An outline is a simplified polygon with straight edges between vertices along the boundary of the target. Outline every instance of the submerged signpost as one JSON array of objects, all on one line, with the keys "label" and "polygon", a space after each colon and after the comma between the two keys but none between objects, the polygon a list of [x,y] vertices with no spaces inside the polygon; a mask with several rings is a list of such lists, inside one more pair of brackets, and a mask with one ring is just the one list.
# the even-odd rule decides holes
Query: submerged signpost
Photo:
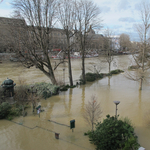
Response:
[{"label": "submerged signpost", "polygon": [[70,123],[70,130],[71,128],[73,133],[73,128],[75,128],[75,120],[71,120]]},{"label": "submerged signpost", "polygon": [[41,106],[40,104],[37,108],[36,106],[37,112],[38,115],[39,113],[39,119],[40,117]]}]

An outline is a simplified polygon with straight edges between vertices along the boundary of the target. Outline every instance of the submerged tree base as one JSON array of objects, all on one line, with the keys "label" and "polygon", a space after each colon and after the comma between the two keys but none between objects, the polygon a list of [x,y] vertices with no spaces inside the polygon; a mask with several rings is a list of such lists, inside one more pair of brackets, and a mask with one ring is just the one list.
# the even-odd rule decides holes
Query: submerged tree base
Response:
[{"label": "submerged tree base", "polygon": [[75,85],[71,86],[68,85],[60,87],[60,91],[67,91],[69,87],[70,88],[75,88],[77,86]]}]

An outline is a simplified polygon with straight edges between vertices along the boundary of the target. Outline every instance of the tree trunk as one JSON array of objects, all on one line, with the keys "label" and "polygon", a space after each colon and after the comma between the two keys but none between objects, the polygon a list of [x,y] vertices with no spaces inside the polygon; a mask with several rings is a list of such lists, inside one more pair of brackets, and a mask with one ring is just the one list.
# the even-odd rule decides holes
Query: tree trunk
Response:
[{"label": "tree trunk", "polygon": [[22,114],[24,118],[25,116],[24,106],[22,104]]},{"label": "tree trunk", "polygon": [[108,76],[108,86],[110,86],[110,76]]},{"label": "tree trunk", "polygon": [[54,74],[51,76],[48,77],[50,78],[53,85],[57,85],[57,82],[55,78]]},{"label": "tree trunk", "polygon": [[57,83],[53,70],[51,69],[53,68],[49,69],[49,73],[48,77],[49,77],[53,85],[57,85]]},{"label": "tree trunk", "polygon": [[70,45],[69,36],[68,25],[67,28],[67,33],[66,34],[67,38],[67,42],[68,54],[68,66],[69,76],[70,86],[73,86],[73,82],[72,73],[71,64],[70,51]]},{"label": "tree trunk", "polygon": [[32,103],[33,111],[33,113],[35,109],[35,105],[33,101]]},{"label": "tree trunk", "polygon": [[84,57],[85,53],[84,55],[84,49],[82,49],[82,74],[83,84],[87,83],[86,82],[85,75],[85,55]]},{"label": "tree trunk", "polygon": [[111,70],[111,62],[109,62],[109,74]]},{"label": "tree trunk", "polygon": [[74,86],[73,85],[72,73],[71,64],[70,52],[70,48],[68,51],[68,66],[69,76],[70,86]]},{"label": "tree trunk", "polygon": [[142,90],[142,86],[143,80],[141,77],[140,81],[139,90]]}]

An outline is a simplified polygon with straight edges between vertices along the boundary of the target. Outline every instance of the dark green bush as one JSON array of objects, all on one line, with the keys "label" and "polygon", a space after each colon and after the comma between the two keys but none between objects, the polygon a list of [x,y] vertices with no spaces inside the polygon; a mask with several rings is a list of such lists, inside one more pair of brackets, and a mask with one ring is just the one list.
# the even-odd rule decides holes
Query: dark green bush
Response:
[{"label": "dark green bush", "polygon": [[96,80],[94,76],[86,76],[86,81],[91,82],[92,82]]},{"label": "dark green bush", "polygon": [[64,87],[69,88],[70,86],[68,84]]},{"label": "dark green bush", "polygon": [[113,70],[109,73],[112,75],[113,74],[118,74],[125,71],[118,69],[115,70]]},{"label": "dark green bush", "polygon": [[69,87],[71,88],[75,88],[77,86],[75,85],[71,86]]},{"label": "dark green bush", "polygon": [[100,79],[103,78],[103,74],[92,73],[88,72],[88,74],[87,72],[85,76],[86,80],[87,81],[92,82],[96,80],[96,79]]},{"label": "dark green bush", "polygon": [[67,83],[67,85],[60,88],[60,91],[67,91],[69,87],[70,88],[75,88],[76,86],[77,85],[69,86]]},{"label": "dark green bush", "polygon": [[89,135],[90,141],[96,145],[98,147],[95,149],[100,150],[115,150],[119,149],[128,150],[137,150],[139,147],[138,140],[137,142],[137,137],[134,132],[134,128],[129,124],[125,121],[117,119],[114,117],[112,116],[111,118],[108,114],[107,116],[107,118],[103,120],[103,123],[99,122],[96,125],[96,129],[95,131],[90,133]]},{"label": "dark green bush", "polygon": [[60,90],[61,91],[67,91],[68,89],[68,88],[64,86],[65,87],[61,87]]},{"label": "dark green bush", "polygon": [[9,104],[10,103],[4,102],[0,105],[0,119],[6,118],[10,112],[11,110],[11,105]]},{"label": "dark green bush", "polygon": [[9,113],[6,117],[8,120],[12,120],[15,116],[20,116],[22,113],[22,108],[20,107],[12,106],[12,107]]},{"label": "dark green bush", "polygon": [[10,120],[13,119],[14,116],[20,116],[22,111],[22,108],[18,105],[19,106],[15,105],[14,106],[9,104],[10,103],[4,102],[0,105],[0,119],[4,119],[5,118]]}]

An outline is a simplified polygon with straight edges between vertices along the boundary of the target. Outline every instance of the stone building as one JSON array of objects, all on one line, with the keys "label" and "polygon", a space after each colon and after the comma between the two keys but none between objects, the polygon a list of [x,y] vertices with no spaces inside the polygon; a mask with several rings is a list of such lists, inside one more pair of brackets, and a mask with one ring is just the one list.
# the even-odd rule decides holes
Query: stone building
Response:
[{"label": "stone building", "polygon": [[[90,26],[88,30],[87,31],[87,32],[85,36],[85,50],[88,54],[90,51],[95,51],[97,52],[101,50],[102,48],[103,35],[101,34],[96,34],[94,30],[93,31],[92,26]],[[73,48],[77,51],[80,51],[80,47],[79,42],[80,38],[79,35],[80,37],[80,32],[78,31],[74,31],[74,36],[72,40],[72,44],[73,42],[75,43],[75,47]]]},{"label": "stone building", "polygon": [[14,44],[13,40],[12,31],[15,30],[20,27],[24,25],[25,25],[25,21],[20,19],[8,18],[0,17],[0,52],[13,52],[14,50]]},{"label": "stone building", "polygon": [[87,44],[86,48],[89,49],[97,50],[97,51],[101,49],[102,47],[102,41],[103,35],[101,34],[96,34],[94,30],[93,31],[92,27],[91,25],[87,32]]},{"label": "stone building", "polygon": [[[14,38],[13,37],[15,32],[19,31],[20,36],[22,33],[22,29],[25,25],[27,28],[25,21],[25,20],[20,19],[8,18],[0,17],[0,52],[13,52],[15,47],[14,46],[14,41],[13,43]],[[51,37],[50,44],[49,48],[51,49],[55,49],[59,48],[61,49],[65,46],[66,42],[66,37],[63,30],[62,29],[54,28],[52,29],[51,30],[50,35]],[[29,27],[28,29],[30,30],[30,27],[28,26]]]},{"label": "stone building", "polygon": [[[26,26],[31,35],[32,33],[32,27],[26,25],[25,20],[20,19],[8,18],[0,17],[0,52],[10,52],[14,51],[15,47],[14,45],[15,45],[13,40],[15,39],[14,36],[16,35],[12,34],[12,30],[14,34],[18,30],[20,35],[17,36],[20,36],[21,34],[24,35],[22,28],[27,29],[23,27]],[[50,33],[49,50],[51,51],[54,49],[66,49],[66,43],[67,45],[66,39],[67,41],[65,33],[63,29],[53,28],[51,30],[50,28]],[[102,48],[102,41],[103,35],[101,34],[96,34],[92,27],[90,26],[87,33],[86,48],[86,50],[98,50]],[[76,40],[77,36],[75,34],[73,37],[72,35],[71,41],[72,45],[74,45],[73,50],[75,51],[79,51],[78,41]],[[27,32],[25,29],[24,32]],[[19,43],[19,39],[17,42]],[[75,44],[73,44],[74,42]]]}]

